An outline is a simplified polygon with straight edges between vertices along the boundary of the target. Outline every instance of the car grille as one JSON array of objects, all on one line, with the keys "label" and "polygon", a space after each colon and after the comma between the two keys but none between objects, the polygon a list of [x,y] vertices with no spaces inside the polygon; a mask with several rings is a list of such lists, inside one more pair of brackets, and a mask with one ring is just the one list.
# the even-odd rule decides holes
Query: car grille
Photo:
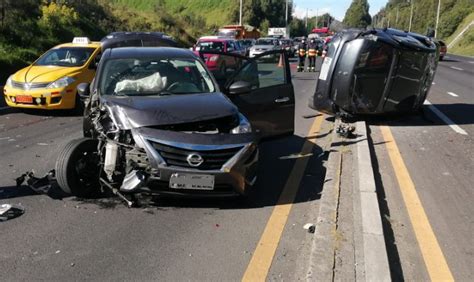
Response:
[{"label": "car grille", "polygon": [[25,90],[34,89],[46,88],[50,83],[28,83],[12,81],[12,87]]},{"label": "car grille", "polygon": [[[151,142],[153,146],[169,166],[175,166],[187,168],[191,168],[201,170],[217,170],[221,169],[224,164],[243,148],[243,146],[239,146],[231,148],[220,149],[206,150],[190,150],[171,146],[162,144],[161,143]],[[202,164],[197,167],[191,166],[186,159],[190,153],[196,153],[200,155],[204,160]]]}]

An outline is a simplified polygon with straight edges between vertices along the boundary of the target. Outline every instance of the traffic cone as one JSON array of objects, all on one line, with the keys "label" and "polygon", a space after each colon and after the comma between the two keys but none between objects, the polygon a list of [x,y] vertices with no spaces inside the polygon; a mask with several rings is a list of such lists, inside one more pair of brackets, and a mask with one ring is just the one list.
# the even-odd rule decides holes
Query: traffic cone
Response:
[{"label": "traffic cone", "polygon": [[279,68],[283,67],[283,54],[280,54],[279,63],[278,62],[278,67],[281,67]]}]

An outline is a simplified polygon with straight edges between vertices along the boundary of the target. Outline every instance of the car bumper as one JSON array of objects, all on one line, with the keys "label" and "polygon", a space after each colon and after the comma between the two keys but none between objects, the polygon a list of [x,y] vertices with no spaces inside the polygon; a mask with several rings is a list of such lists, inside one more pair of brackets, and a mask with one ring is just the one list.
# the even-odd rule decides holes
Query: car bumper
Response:
[{"label": "car bumper", "polygon": [[[76,89],[72,86],[60,89],[44,89],[26,90],[4,86],[3,93],[6,104],[11,107],[22,108],[52,110],[61,109],[71,109],[75,107],[76,95]],[[17,96],[24,96],[31,97],[31,102],[19,101]]]},{"label": "car bumper", "polygon": [[[169,140],[166,140],[166,136],[153,134],[161,130],[152,130],[148,129],[146,133],[142,132],[141,134],[134,133],[134,139],[140,139],[139,143],[144,147],[154,173],[151,174],[145,185],[149,192],[156,194],[161,194],[187,196],[226,197],[231,196],[244,195],[248,193],[248,188],[253,186],[256,180],[257,175],[258,157],[258,147],[253,135],[243,136],[235,136],[237,139],[232,141],[230,134],[215,144],[202,144],[197,145],[193,141],[186,143],[181,142],[180,137],[187,135],[187,139],[194,134],[173,133],[174,137],[178,136],[172,143],[174,148],[191,152],[206,152],[199,149],[194,150],[190,149],[206,146],[214,151],[222,150],[237,143],[240,149],[219,168],[210,170],[203,170],[194,168],[170,165],[162,153],[153,146],[154,141],[159,144],[170,144]],[[205,175],[214,177],[214,188],[211,190],[203,190],[172,188],[170,186],[170,180],[173,174],[188,175]],[[214,142],[219,137],[211,138],[206,137]],[[154,136],[160,136],[160,140],[154,139]]]}]

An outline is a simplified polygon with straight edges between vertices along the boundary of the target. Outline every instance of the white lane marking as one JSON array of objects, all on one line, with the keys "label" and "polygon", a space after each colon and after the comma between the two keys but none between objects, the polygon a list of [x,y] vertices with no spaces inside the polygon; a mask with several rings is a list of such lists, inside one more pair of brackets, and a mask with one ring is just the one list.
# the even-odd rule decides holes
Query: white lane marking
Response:
[{"label": "white lane marking", "polygon": [[458,67],[452,66],[450,66],[450,68],[461,71],[464,71],[464,69]]},{"label": "white lane marking", "polygon": [[470,64],[474,64],[474,61],[469,61]]},{"label": "white lane marking", "polygon": [[432,111],[441,119],[448,125],[456,132],[463,135],[468,135],[466,131],[461,128],[457,125],[449,118],[437,108],[433,105],[427,100],[425,100],[424,105],[427,105],[430,109]]},{"label": "white lane marking", "polygon": [[448,92],[446,93],[454,97],[458,97],[460,96],[452,92]]}]

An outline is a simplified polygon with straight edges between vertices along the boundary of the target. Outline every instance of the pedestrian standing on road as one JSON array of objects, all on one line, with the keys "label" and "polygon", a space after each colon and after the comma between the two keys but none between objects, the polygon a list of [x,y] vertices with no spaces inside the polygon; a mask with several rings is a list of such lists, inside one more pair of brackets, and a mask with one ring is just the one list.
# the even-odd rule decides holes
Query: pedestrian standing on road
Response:
[{"label": "pedestrian standing on road", "polygon": [[306,50],[307,48],[306,43],[304,37],[299,44],[298,47],[298,51],[299,63],[297,68],[297,72],[305,71],[304,70],[305,66],[306,54]]},{"label": "pedestrian standing on road", "polygon": [[317,49],[318,45],[314,39],[315,38],[312,38],[309,43],[308,46],[308,60],[309,58],[308,72],[315,72],[315,64],[317,52]]}]

